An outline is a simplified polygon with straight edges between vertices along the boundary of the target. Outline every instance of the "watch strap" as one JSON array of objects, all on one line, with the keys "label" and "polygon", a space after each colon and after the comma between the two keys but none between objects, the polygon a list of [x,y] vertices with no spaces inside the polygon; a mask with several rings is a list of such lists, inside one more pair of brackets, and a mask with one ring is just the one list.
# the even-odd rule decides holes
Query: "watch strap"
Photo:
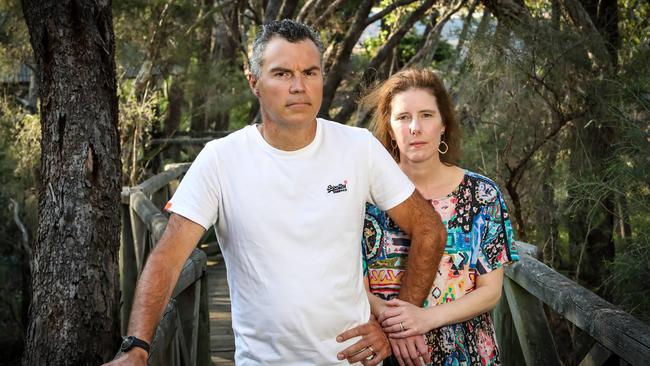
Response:
[{"label": "watch strap", "polygon": [[138,338],[134,336],[128,336],[126,337],[125,337],[122,343],[121,348],[122,352],[126,352],[130,351],[133,347],[138,347],[144,349],[148,354],[150,350],[150,345],[145,341]]}]

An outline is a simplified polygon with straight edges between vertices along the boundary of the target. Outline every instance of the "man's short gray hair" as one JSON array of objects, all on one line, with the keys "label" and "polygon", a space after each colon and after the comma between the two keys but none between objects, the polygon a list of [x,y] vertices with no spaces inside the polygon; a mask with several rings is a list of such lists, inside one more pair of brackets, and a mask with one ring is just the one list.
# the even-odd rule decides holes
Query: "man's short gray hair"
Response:
[{"label": "man's short gray hair", "polygon": [[256,35],[255,39],[252,45],[252,51],[249,60],[249,71],[258,79],[261,75],[261,69],[263,61],[262,56],[266,46],[271,39],[275,36],[281,37],[290,42],[295,43],[305,40],[310,40],[315,44],[319,51],[321,58],[321,65],[324,48],[321,40],[319,34],[310,27],[304,24],[288,19],[277,21],[272,21],[263,25]]}]

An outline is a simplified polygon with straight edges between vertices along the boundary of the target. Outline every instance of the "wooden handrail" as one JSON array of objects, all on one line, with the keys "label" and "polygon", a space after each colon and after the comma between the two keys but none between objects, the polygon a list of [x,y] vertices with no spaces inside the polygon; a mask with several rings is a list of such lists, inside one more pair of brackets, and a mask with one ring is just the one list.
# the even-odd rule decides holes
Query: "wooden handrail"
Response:
[{"label": "wooden handrail", "polygon": [[[156,330],[149,359],[149,365],[200,365],[209,364],[209,344],[204,340],[209,338],[209,333],[206,284],[204,280],[207,266],[207,255],[197,247],[191,254],[185,263],[173,290],[171,298]],[[175,164],[166,167],[166,171],[155,176],[134,187],[124,187],[122,194],[122,243],[120,256],[122,298],[122,328],[125,333],[132,304],[136,280],[143,268],[147,256],[162,236],[168,221],[167,217],[156,204],[163,205],[169,197],[169,183],[186,172],[191,164]]]},{"label": "wooden handrail", "polygon": [[[592,337],[597,342],[582,362],[586,364],[600,364],[614,354],[632,365],[646,365],[650,359],[650,327],[644,323],[537,260],[538,248],[526,243],[518,243],[520,261],[505,268],[504,294],[495,315],[495,326],[500,327],[499,320],[507,321],[515,331],[514,337],[523,354],[523,360],[517,359],[529,365],[560,365],[560,361],[544,311],[542,302]],[[182,176],[189,168],[189,163],[167,165],[166,170],[134,187],[124,188],[122,198],[123,212],[130,220],[123,218],[123,244],[129,244],[122,250],[136,261],[137,267],[125,262],[123,270],[128,280],[134,282],[151,245],[161,237],[167,223],[167,217],[154,202],[159,204],[168,198],[170,182]],[[206,255],[197,248],[186,262],[156,334],[157,344],[187,364],[202,357],[197,350],[198,329],[199,293],[206,290],[203,281],[206,262]],[[168,355],[155,352],[155,358],[163,362]],[[131,297],[133,288],[125,291],[125,303]],[[130,305],[125,305],[125,310],[130,310]]]},{"label": "wooden handrail", "polygon": [[123,204],[127,204],[132,193],[139,191],[143,193],[148,197],[157,191],[169,184],[172,180],[176,179],[187,171],[192,163],[179,163],[177,164],[169,164],[165,167],[165,171],[154,176],[134,187],[123,187],[121,195],[121,200]]},{"label": "wooden handrail", "polygon": [[166,138],[156,138],[149,141],[151,145],[202,145],[213,140],[227,135],[230,132],[224,132],[223,134],[214,136],[206,137],[188,137]]},{"label": "wooden handrail", "polygon": [[606,348],[626,361],[634,365],[647,365],[650,359],[650,327],[644,323],[571,280],[550,268],[529,254],[520,252],[520,261],[513,265],[506,267],[505,275],[517,284],[589,335]]}]

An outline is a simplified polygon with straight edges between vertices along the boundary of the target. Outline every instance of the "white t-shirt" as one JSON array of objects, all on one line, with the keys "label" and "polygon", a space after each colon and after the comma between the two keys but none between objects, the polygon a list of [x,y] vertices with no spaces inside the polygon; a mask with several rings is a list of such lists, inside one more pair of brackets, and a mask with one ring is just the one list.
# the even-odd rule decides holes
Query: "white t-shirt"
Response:
[{"label": "white t-shirt", "polygon": [[348,364],[337,360],[336,354],[357,340],[336,343],[337,334],[369,321],[370,309],[364,288],[360,243],[366,202],[372,202],[383,210],[390,209],[407,199],[415,188],[380,143],[367,130],[318,119],[315,138],[309,145],[299,150],[289,152],[276,149],[268,144],[255,126],[248,126],[226,137],[208,143],[195,160],[170,201],[168,209],[207,228],[214,224],[226,265],[232,305],[232,318],[236,349],[236,365],[331,365]]}]

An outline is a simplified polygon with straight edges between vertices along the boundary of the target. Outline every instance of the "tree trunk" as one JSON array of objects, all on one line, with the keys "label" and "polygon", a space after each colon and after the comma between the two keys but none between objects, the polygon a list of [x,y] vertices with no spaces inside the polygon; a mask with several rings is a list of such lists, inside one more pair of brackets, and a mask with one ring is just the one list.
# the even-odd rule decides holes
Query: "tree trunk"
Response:
[{"label": "tree trunk", "polygon": [[616,69],[618,59],[617,54],[621,44],[621,38],[618,26],[619,19],[618,12],[618,5],[616,0],[582,0],[580,2],[585,11],[589,14],[591,21],[602,36],[605,43],[605,47],[609,53],[613,65]]},{"label": "tree trunk", "polygon": [[510,196],[513,207],[514,208],[511,212],[511,214],[514,218],[514,222],[518,239],[525,242],[528,240],[527,228],[526,227],[522,212],[522,207],[520,195],[517,188],[517,184],[511,179],[509,179],[506,184],[506,189]]},{"label": "tree trunk", "polygon": [[466,15],[464,23],[458,38],[458,42],[456,48],[456,53],[460,53],[467,39],[471,26],[473,22],[473,16],[477,6],[478,6],[480,0],[474,0],[469,7],[467,15]]},{"label": "tree trunk", "polygon": [[267,23],[271,21],[275,20],[280,12],[283,0],[269,0],[266,4],[266,6],[264,18],[264,22]]},{"label": "tree trunk", "polygon": [[[198,46],[195,56],[199,73],[205,77],[209,74],[213,56],[222,56],[229,46],[229,42],[220,40],[221,42],[214,42],[215,46],[214,50],[211,49],[213,42],[213,37],[224,36],[223,29],[219,29],[219,25],[215,24],[217,29],[213,29],[213,22],[204,22],[196,31],[196,35]],[[209,93],[209,86],[199,82],[195,89],[191,105],[191,116],[190,125],[191,131],[196,132],[207,131],[210,117],[207,106],[207,96]],[[209,11],[209,7],[214,5],[214,0],[201,0],[202,13]]]},{"label": "tree trunk", "polygon": [[293,15],[296,9],[298,4],[298,0],[284,0],[282,7],[279,14],[278,19],[289,19],[293,18]]},{"label": "tree trunk", "polygon": [[558,228],[559,224],[558,216],[559,208],[556,202],[555,195],[555,187],[553,177],[557,162],[557,157],[559,146],[557,143],[550,143],[546,155],[546,162],[541,176],[545,178],[541,183],[541,191],[542,201],[536,210],[539,229],[543,235],[537,236],[542,244],[542,256],[544,263],[554,268],[559,268],[560,264],[559,245],[560,241]]},{"label": "tree trunk", "polygon": [[421,67],[430,67],[433,61],[441,36],[442,31],[444,27],[454,14],[459,11],[464,4],[464,0],[458,4],[458,6],[452,9],[439,20],[436,17],[431,20],[436,23],[432,30],[428,33],[424,43],[419,49],[419,51],[408,62],[405,67],[411,67],[414,65]]},{"label": "tree trunk", "polygon": [[352,53],[354,46],[367,26],[366,21],[375,1],[371,0],[363,0],[359,6],[351,25],[347,32],[341,45],[340,50],[330,68],[327,72],[327,76],[325,81],[323,93],[323,99],[320,111],[318,116],[329,118],[329,110],[334,99],[335,93],[344,77],[347,72],[348,62]]},{"label": "tree trunk", "polygon": [[421,5],[410,13],[406,21],[392,33],[389,39],[378,49],[376,54],[370,61],[359,81],[356,85],[352,94],[344,102],[340,112],[336,115],[336,120],[342,123],[346,123],[351,116],[357,109],[357,98],[362,89],[371,81],[372,77],[381,64],[385,61],[393,49],[397,47],[403,38],[413,26],[416,22],[420,20],[428,10],[432,7],[434,0],[425,0]]},{"label": "tree trunk", "polygon": [[110,1],[46,0],[23,0],[22,5],[39,73],[39,88],[41,99],[42,148],[41,161],[41,189],[39,193],[39,227],[34,249],[33,298],[30,309],[30,320],[23,361],[23,365],[97,365],[112,358],[119,341],[118,251],[119,245],[120,157],[117,125],[118,109],[114,55],[115,48]]},{"label": "tree trunk", "polygon": [[161,44],[166,41],[166,37],[163,33],[169,19],[168,13],[173,1],[169,0],[162,7],[159,12],[158,22],[152,30],[146,52],[145,60],[143,61],[141,65],[134,83],[135,94],[140,101],[143,98],[147,89],[149,88],[151,84],[155,84],[154,75],[155,62],[160,62],[160,52]]},{"label": "tree trunk", "polygon": [[[184,99],[184,91],[178,80],[175,77],[172,81],[168,91],[168,104],[165,116],[163,120],[163,137],[172,138],[180,128],[182,113],[182,107]],[[172,162],[176,162],[180,161],[180,151],[177,145],[171,144],[165,148],[165,157],[170,159]],[[158,167],[156,171],[160,171],[162,167]]]}]

